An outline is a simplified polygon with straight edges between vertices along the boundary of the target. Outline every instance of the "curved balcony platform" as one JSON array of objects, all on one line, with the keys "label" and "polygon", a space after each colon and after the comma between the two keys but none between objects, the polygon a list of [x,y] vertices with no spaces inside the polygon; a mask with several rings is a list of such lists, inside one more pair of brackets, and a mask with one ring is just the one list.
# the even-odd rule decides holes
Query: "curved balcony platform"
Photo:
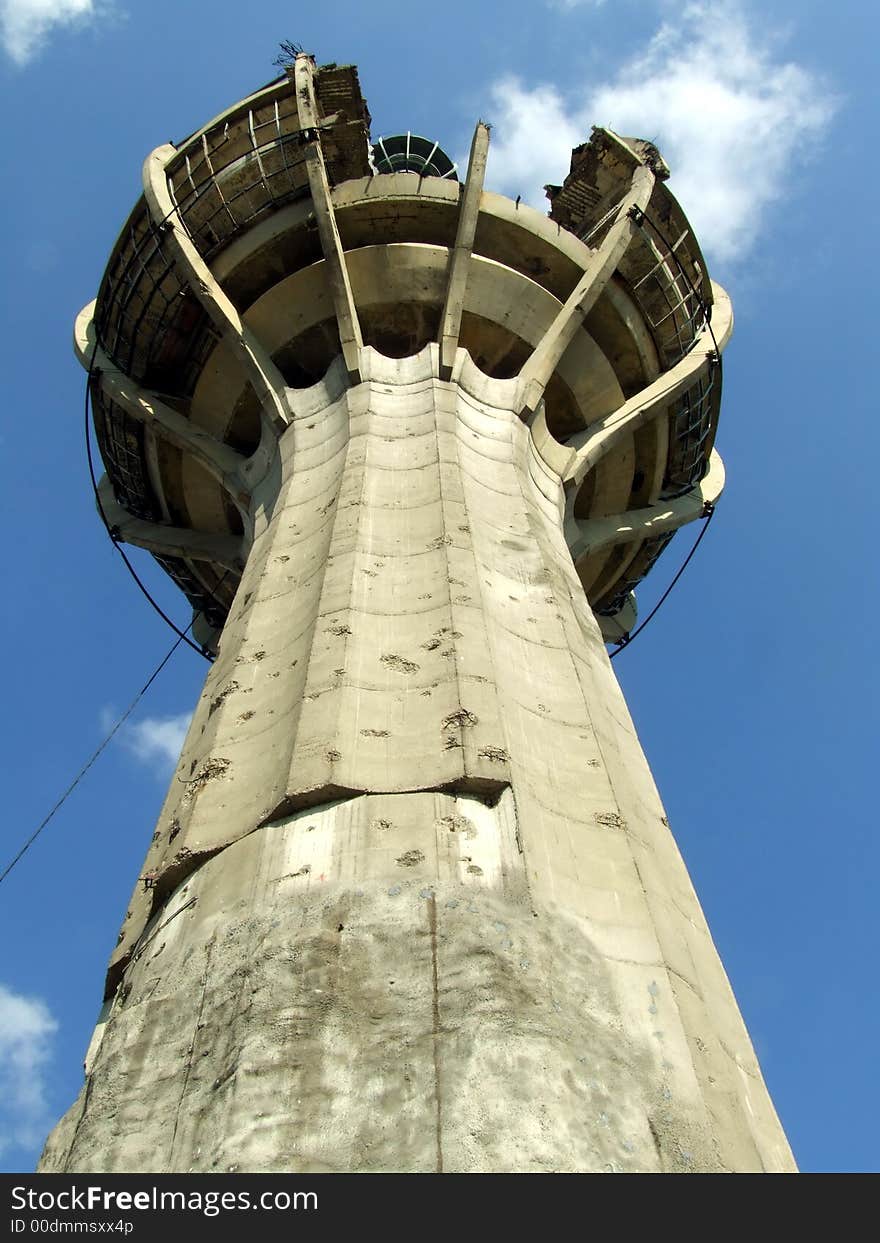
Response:
[{"label": "curved balcony platform", "polygon": [[[449,378],[459,348],[491,379],[519,378],[518,403],[550,465],[575,462],[563,480],[566,521],[579,576],[609,639],[626,632],[635,616],[631,594],[675,533],[598,544],[583,534],[590,524],[697,494],[710,466],[720,401],[719,356],[733,325],[728,299],[707,277],[705,263],[682,210],[664,184],[669,171],[653,145],[599,129],[575,152],[565,184],[549,188],[550,217],[483,188],[489,132],[478,125],[465,183],[459,183],[447,158],[429,173],[375,171],[390,166],[369,147],[370,118],[353,66],[316,67],[302,57],[296,68],[224,112],[177,146],[160,147],[145,163],[145,188],[114,248],[95,303],[78,320],[77,347],[90,376],[96,434],[116,504],[132,519],[119,527],[135,543],[147,522],[174,529],[164,554],[162,532],[142,540],[191,600],[203,635],[219,633],[239,583],[239,572],[208,557],[212,537],[241,540],[244,556],[251,536],[247,497],[271,457],[271,445],[291,419],[291,393],[318,384],[340,353],[355,384],[365,346],[394,358],[414,356],[433,340],[441,344],[440,378]],[[191,549],[180,537],[192,530]]]}]

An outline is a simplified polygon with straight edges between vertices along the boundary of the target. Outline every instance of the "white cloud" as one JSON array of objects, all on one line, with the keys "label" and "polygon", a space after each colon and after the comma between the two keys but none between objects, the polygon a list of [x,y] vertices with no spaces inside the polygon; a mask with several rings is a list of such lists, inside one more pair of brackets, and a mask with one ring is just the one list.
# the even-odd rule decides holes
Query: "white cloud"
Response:
[{"label": "white cloud", "polygon": [[568,170],[571,148],[588,138],[592,124],[606,125],[622,134],[655,140],[672,170],[671,189],[681,201],[705,249],[718,259],[729,260],[745,255],[761,229],[767,206],[786,194],[793,171],[828,127],[837,102],[819,79],[804,67],[777,59],[772,38],[751,24],[737,4],[703,0],[686,5],[677,20],[664,22],[643,52],[630,59],[610,80],[595,85],[578,101],[567,100],[553,85],[526,86],[517,78],[505,78],[493,84],[491,118],[495,123],[489,170],[493,185],[547,210],[540,188],[544,183],[561,183]]},{"label": "white cloud", "polygon": [[76,25],[95,20],[98,16],[98,6],[95,0],[0,0],[0,36],[5,50],[12,60],[23,66],[38,53],[55,27]]},{"label": "white cloud", "polygon": [[58,1026],[43,1001],[15,994],[0,983],[0,1151],[11,1146],[32,1147],[44,1139],[51,1121],[46,1098],[45,1072],[51,1055],[52,1038]]},{"label": "white cloud", "polygon": [[[191,719],[191,712],[177,715],[149,717],[124,725],[117,736],[122,745],[140,761],[154,767],[158,775],[165,778],[177,763]],[[102,728],[108,731],[115,719],[115,712],[106,708],[102,714]]]}]

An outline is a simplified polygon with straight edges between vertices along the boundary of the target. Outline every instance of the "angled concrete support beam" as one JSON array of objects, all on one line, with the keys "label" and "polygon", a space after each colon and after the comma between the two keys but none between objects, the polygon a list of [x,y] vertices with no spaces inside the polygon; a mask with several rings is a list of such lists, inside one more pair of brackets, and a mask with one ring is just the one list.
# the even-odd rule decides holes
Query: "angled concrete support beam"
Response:
[{"label": "angled concrete support beam", "polygon": [[320,139],[318,113],[314,90],[314,62],[308,54],[298,54],[294,69],[298,115],[305,140],[304,144],[305,162],[322,251],[324,256],[346,369],[352,382],[360,382],[360,352],[363,347],[361,330],[333,208]]},{"label": "angled concrete support beam", "polygon": [[714,340],[708,329],[704,327],[690,352],[676,365],[618,408],[568,439],[565,444],[571,455],[562,472],[563,482],[578,485],[590,470],[626,436],[630,436],[651,419],[667,411],[675,399],[692,387],[702,377],[707,377],[718,362],[714,341],[719,340],[717,332]]},{"label": "angled concrete support beam", "polygon": [[269,420],[278,435],[291,423],[292,417],[287,398],[284,378],[258,340],[244,324],[236,308],[224,292],[196,248],[173,202],[166,173],[167,166],[178,153],[173,145],[167,144],[154,150],[143,165],[143,181],[145,197],[154,225],[164,231],[179,272],[216,326],[244,365],[261,404],[261,418]]},{"label": "angled concrete support beam", "polygon": [[245,551],[241,539],[235,536],[195,531],[189,529],[162,525],[134,517],[116,500],[109,480],[105,474],[101,479],[98,488],[100,507],[112,533],[124,542],[146,549],[161,556],[213,562],[237,573],[242,570],[245,560]]},{"label": "angled concrete support beam", "polygon": [[630,188],[620,205],[615,221],[602,243],[590,260],[580,280],[558,313],[549,329],[520,372],[518,399],[520,417],[528,421],[535,413],[546,388],[568,346],[603,290],[638,229],[637,221],[648,205],[654,185],[654,175],[645,165],[639,165],[634,172]]},{"label": "angled concrete support beam", "polygon": [[718,453],[713,450],[710,459],[708,472],[702,481],[682,496],[640,509],[604,518],[580,520],[570,516],[567,523],[568,544],[574,561],[612,546],[648,539],[675,531],[680,527],[705,515],[708,507],[715,504],[723,491],[725,475],[722,461]]},{"label": "angled concrete support beam", "polygon": [[457,231],[451,259],[440,330],[440,379],[448,380],[451,376],[458,344],[470,262],[479,214],[490,139],[488,126],[481,121],[476,126],[472,142],[465,184],[461,196]]},{"label": "angled concrete support beam", "polygon": [[112,361],[97,344],[96,331],[93,320],[95,303],[91,302],[80,314],[75,324],[75,349],[82,367],[98,375],[102,392],[137,420],[149,427],[154,434],[193,458],[239,503],[246,504],[250,493],[242,473],[248,460],[229,446],[223,444],[209,433],[197,427],[186,417],[164,403],[154,394],[137,386],[135,382],[115,368]]}]

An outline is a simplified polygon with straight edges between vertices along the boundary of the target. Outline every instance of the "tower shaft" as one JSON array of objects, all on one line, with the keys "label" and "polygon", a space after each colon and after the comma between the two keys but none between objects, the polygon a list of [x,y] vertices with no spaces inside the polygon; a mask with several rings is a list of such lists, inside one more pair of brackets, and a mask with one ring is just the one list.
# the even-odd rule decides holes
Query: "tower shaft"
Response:
[{"label": "tower shaft", "polygon": [[563,477],[547,463],[521,410],[519,380],[490,379],[461,348],[450,355],[433,345],[397,361],[360,346],[357,383],[342,358],[311,388],[286,391],[293,415],[251,500],[254,540],[112,963],[104,1012],[90,1049],[84,1092],[50,1137],[42,1169],[109,1171],[786,1170],[794,1165],[568,549]]},{"label": "tower shaft", "polygon": [[286,75],[233,106],[179,145],[159,147],[144,163],[144,191],[114,249],[96,300],[76,322],[106,471],[100,509],[116,537],[149,549],[193,602],[200,639],[217,652],[114,953],[81,1096],[50,1137],[42,1169],[108,1171],[382,1171],[786,1170],[794,1165],[604,649],[634,623],[633,590],[681,524],[698,519],[720,494],[724,472],[713,446],[720,399],[720,355],[733,327],[728,298],[711,282],[686,217],[664,184],[669,171],[653,144],[600,130],[575,151],[564,185],[550,188],[551,218],[483,189],[489,127],[477,124],[464,185],[437,144],[407,133],[370,148],[368,113],[353,66],[318,66],[302,53]]}]

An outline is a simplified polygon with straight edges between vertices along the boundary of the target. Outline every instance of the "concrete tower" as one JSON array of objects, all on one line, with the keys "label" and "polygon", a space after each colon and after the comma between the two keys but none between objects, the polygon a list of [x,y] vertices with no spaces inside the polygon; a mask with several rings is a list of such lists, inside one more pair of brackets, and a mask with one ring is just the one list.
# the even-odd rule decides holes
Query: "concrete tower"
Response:
[{"label": "concrete tower", "polygon": [[299,57],[286,75],[229,109],[180,145],[158,147],[144,164],[144,192],[117,242],[96,299],[76,321],[77,350],[89,371],[96,429],[106,469],[101,503],[117,537],[150,550],[194,604],[198,638],[216,654],[110,964],[104,1008],[88,1053],[84,1091],[48,1140],[44,1171],[613,1171],[793,1170],[792,1158],[608,660],[605,644],[631,629],[634,589],[679,526],[703,515],[720,494],[724,471],[713,448],[720,394],[719,356],[733,323],[651,144],[595,129],[551,199],[550,217],[482,188],[490,132],[478,123],[464,182],[437,145],[408,134],[369,145],[369,117],[354,70]]}]

